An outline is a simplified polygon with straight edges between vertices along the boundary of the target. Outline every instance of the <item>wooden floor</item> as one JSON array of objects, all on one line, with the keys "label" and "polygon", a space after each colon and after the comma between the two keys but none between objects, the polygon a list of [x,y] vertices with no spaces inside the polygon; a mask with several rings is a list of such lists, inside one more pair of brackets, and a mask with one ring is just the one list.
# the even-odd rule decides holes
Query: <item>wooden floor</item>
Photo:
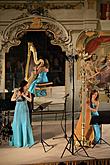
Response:
[{"label": "wooden floor", "polygon": [[[53,145],[54,147],[53,148],[47,147],[47,145],[43,146],[40,140],[40,135],[41,137],[40,130],[40,122],[34,122],[33,125],[33,129],[34,135],[36,142],[37,143],[30,148],[17,148],[9,147],[8,143],[7,142],[3,142],[3,143],[0,147],[0,165],[21,165],[26,164],[24,165],[39,164],[59,164],[62,162],[64,162],[68,164],[78,164],[75,162],[90,161],[103,160],[108,159],[109,162],[110,154],[110,147],[108,144],[104,143],[96,145],[94,148],[89,148],[75,147],[77,146],[71,147],[73,150],[72,154],[66,147],[66,145],[70,146],[67,141],[64,137],[65,134],[63,132],[60,121],[47,121],[43,122],[43,138],[48,145]],[[110,125],[103,125],[102,133],[102,137],[106,142],[110,143]],[[67,126],[66,124],[68,138],[70,139],[71,131],[71,121],[67,121]],[[45,153],[44,149],[48,150]],[[64,127],[64,122],[63,125]],[[64,150],[64,155],[63,153]]]}]

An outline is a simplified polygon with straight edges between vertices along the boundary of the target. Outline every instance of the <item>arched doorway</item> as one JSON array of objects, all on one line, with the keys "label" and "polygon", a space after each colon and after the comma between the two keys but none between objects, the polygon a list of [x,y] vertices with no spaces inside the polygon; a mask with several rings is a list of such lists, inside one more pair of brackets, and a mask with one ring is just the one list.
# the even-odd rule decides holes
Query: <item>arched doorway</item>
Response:
[{"label": "arched doorway", "polygon": [[[20,47],[21,42],[23,41],[19,40],[24,37],[22,36],[26,36],[26,33],[31,33],[36,32],[36,34],[41,31],[43,34],[43,30],[46,34],[52,34],[53,37],[49,41],[58,51],[57,57],[58,55],[60,60],[63,56],[63,60],[65,55],[67,56],[71,54],[72,54],[72,40],[71,36],[64,27],[60,23],[53,19],[40,16],[30,16],[20,19],[18,19],[10,24],[4,31],[2,35],[2,39],[1,41],[2,43],[1,52],[0,52],[3,58],[4,58],[4,62],[6,61],[4,57],[5,57],[6,54],[10,54],[10,53],[12,49],[16,49],[16,46]],[[65,79],[65,83],[62,84],[68,84],[69,87],[70,82],[69,69],[66,69],[64,79]],[[2,82],[2,85],[5,84],[5,79],[3,77]],[[68,62],[65,62],[66,68],[68,68],[67,65],[70,66],[66,63]],[[2,74],[2,78],[4,75],[2,72]],[[5,86],[1,87],[5,89]],[[67,88],[66,89],[67,91]]]},{"label": "arched doorway", "polygon": [[[20,38],[19,38],[21,42],[18,46],[14,46],[10,48],[8,53],[6,53],[5,61],[6,63],[5,78],[6,80],[5,87],[8,91],[12,91],[15,87],[19,87],[19,85],[21,81],[25,76],[25,71],[27,59],[28,51],[28,42],[32,42],[36,48],[37,52],[38,58],[44,59],[48,59],[49,63],[49,71],[48,75],[49,81],[51,81],[53,82],[53,86],[64,86],[65,84],[65,56],[66,56],[65,52],[63,52],[60,46],[51,44],[51,39],[53,38],[53,34],[49,32],[48,33],[44,31],[28,31]],[[60,59],[59,57],[60,55]]]}]

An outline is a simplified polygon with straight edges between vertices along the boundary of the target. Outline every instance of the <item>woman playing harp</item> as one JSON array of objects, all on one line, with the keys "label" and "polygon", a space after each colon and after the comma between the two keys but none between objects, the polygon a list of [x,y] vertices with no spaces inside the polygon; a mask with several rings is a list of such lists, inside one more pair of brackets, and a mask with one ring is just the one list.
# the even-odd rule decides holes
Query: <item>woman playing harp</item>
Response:
[{"label": "woman playing harp", "polygon": [[34,61],[36,65],[37,66],[33,67],[33,73],[32,71],[31,76],[32,74],[36,75],[36,77],[34,81],[30,84],[29,89],[28,89],[31,94],[38,96],[45,96],[46,94],[46,93],[42,91],[41,93],[41,90],[37,90],[37,91],[35,90],[37,86],[37,84],[43,83],[47,83],[48,82],[47,71],[48,73],[49,64],[47,59],[43,60],[42,59],[38,60],[35,57],[37,57],[37,53],[35,47],[34,48],[33,44],[31,44],[30,48],[30,52],[31,50],[34,56],[34,60]]}]

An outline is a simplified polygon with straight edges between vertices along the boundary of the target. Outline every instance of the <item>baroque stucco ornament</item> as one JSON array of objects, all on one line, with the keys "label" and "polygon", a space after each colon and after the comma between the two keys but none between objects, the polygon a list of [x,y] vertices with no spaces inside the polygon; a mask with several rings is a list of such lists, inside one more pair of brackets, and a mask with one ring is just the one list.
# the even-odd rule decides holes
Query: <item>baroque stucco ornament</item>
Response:
[{"label": "baroque stucco ornament", "polygon": [[19,19],[18,19],[12,23],[7,27],[6,28],[3,32],[2,49],[6,52],[8,52],[10,47],[19,45],[21,41],[19,39],[22,35],[28,31],[33,30],[42,30],[49,31],[54,34],[54,38],[51,40],[52,44],[56,44],[60,46],[64,52],[65,50],[66,52],[66,54],[70,54],[71,50],[71,46],[69,45],[72,45],[71,41],[71,37],[68,33],[66,29],[60,23],[53,19],[47,17],[37,16],[30,16],[25,18]]},{"label": "baroque stucco ornament", "polygon": [[37,8],[40,9],[38,8],[51,9],[76,9],[79,8],[77,9],[81,8],[80,9],[84,7],[85,3],[84,0],[79,0],[75,1],[69,0],[70,1],[64,0],[55,1],[51,0],[50,1],[42,0],[25,0],[17,1],[17,2],[12,0],[8,1],[4,0],[6,1],[2,1],[2,3],[0,3],[0,8],[5,9],[15,9],[19,10],[28,9],[26,10],[30,11]]}]

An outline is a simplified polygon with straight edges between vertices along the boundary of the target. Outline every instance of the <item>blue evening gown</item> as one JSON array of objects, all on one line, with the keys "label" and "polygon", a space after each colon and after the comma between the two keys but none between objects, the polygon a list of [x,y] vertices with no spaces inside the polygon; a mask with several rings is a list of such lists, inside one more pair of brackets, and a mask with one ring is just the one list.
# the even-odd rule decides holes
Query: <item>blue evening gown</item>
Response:
[{"label": "blue evening gown", "polygon": [[[98,123],[96,123],[92,125],[94,130],[94,142],[97,143],[97,142],[100,143],[100,141],[99,141],[101,136],[100,129],[100,127]],[[91,116],[99,116],[99,115],[98,111],[94,112],[91,112]],[[92,103],[90,106],[92,108],[96,108],[96,105]]]},{"label": "blue evening gown", "polygon": [[34,144],[34,140],[31,126],[30,124],[29,111],[28,107],[27,102],[28,101],[24,100],[20,97],[16,102],[15,110],[12,126],[13,134],[11,138],[9,143],[11,146],[20,147],[29,147],[33,145]]},{"label": "blue evening gown", "polygon": [[38,74],[38,76],[31,84],[28,91],[33,94],[39,97],[40,96],[46,96],[46,91],[44,90],[39,90],[35,91],[35,87],[37,87],[37,84],[42,83],[47,83],[48,81],[47,72],[42,72]]}]

